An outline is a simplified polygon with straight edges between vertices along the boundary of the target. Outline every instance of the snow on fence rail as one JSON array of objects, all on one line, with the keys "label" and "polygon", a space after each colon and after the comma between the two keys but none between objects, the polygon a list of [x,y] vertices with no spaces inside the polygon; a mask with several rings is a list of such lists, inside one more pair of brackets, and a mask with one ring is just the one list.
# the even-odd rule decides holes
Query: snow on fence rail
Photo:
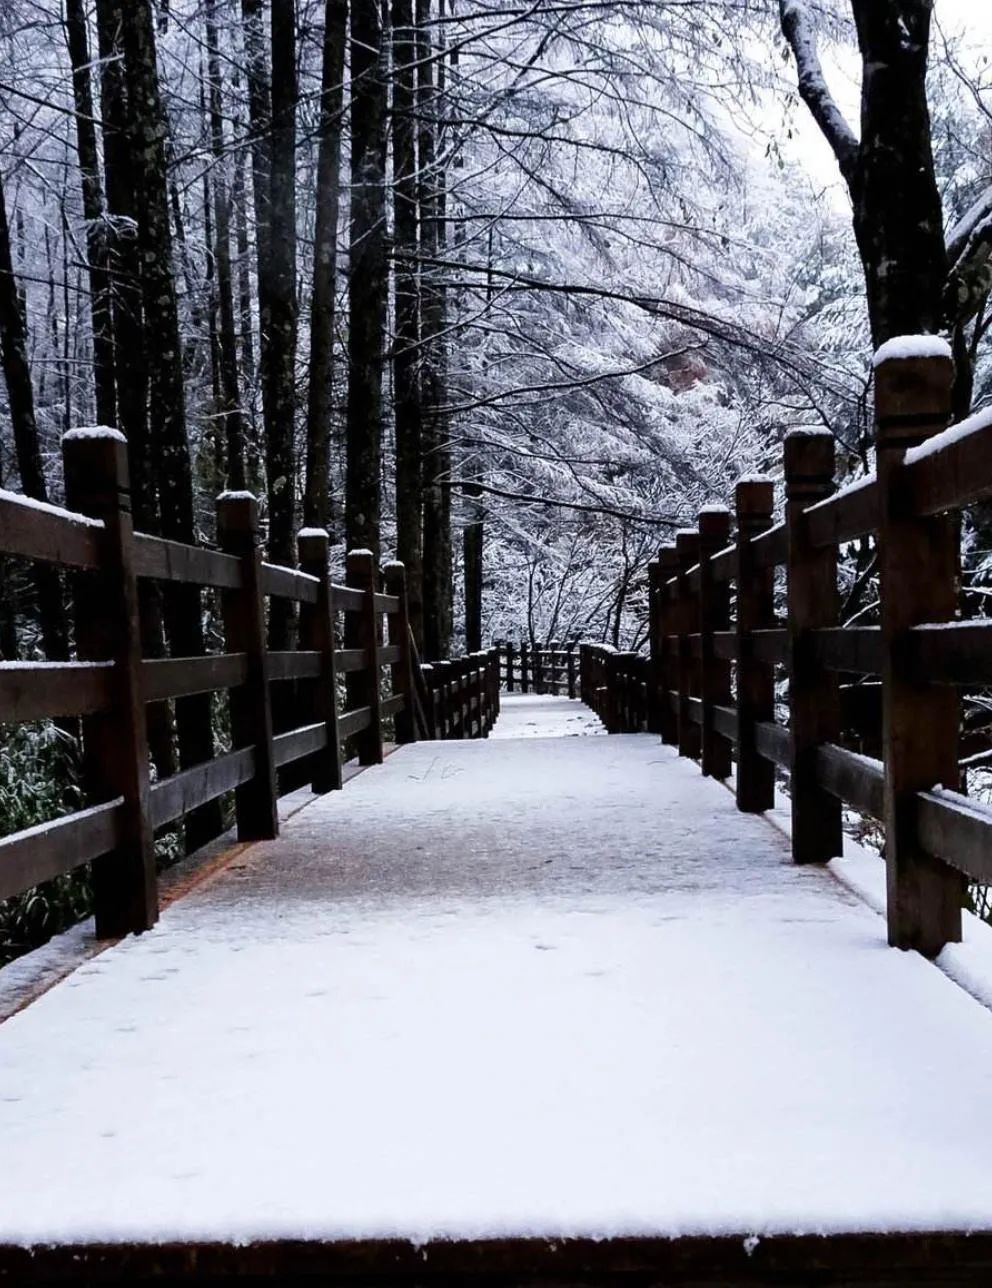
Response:
[{"label": "snow on fence rail", "polygon": [[[952,364],[942,353],[887,356],[876,367],[877,474],[847,489],[834,491],[834,441],[828,432],[789,435],[784,455],[785,520],[773,525],[773,483],[743,479],[736,488],[736,534],[732,541],[730,514],[703,512],[697,531],[680,533],[650,566],[651,614],[650,657],[585,644],[581,651],[582,696],[612,731],[651,729],[716,778],[730,777],[732,752],[737,760],[736,795],[741,811],[758,812],[772,808],[776,764],[791,774],[792,850],[797,863],[824,862],[841,853],[841,809],[844,802],[884,822],[890,943],[933,955],[960,938],[965,879],[992,884],[992,811],[959,795],[960,689],[992,683],[992,620],[958,621],[958,529],[954,512],[992,495],[992,417],[977,416],[949,431]],[[877,538],[881,606],[879,626],[842,629],[838,624],[837,547],[869,533]],[[872,759],[840,745],[844,721],[840,675],[881,677],[881,759]],[[789,726],[775,722],[774,685],[776,666],[788,673]],[[773,576],[777,567],[785,568],[785,621],[775,620]]]},{"label": "snow on fence rail", "polygon": [[[391,719],[398,744],[422,737],[486,736],[498,711],[498,664],[494,653],[442,664],[443,682],[427,684],[408,625],[405,567],[393,562],[380,573],[368,551],[348,554],[345,586],[330,581],[328,534],[308,529],[298,535],[299,568],[285,568],[262,561],[257,504],[249,493],[225,493],[216,502],[220,550],[204,549],[132,531],[126,445],[121,435],[69,433],[62,446],[69,511],[0,491],[0,553],[72,569],[76,658],[62,663],[0,662],[0,724],[49,718],[82,718],[84,787],[90,807],[54,821],[0,839],[0,901],[86,863],[93,863],[96,933],[107,938],[150,927],[159,914],[153,834],[208,802],[233,791],[239,839],[273,838],[278,832],[278,770],[298,762],[318,793],[342,787],[343,743],[364,766],[383,761],[383,721]],[[198,657],[143,658],[138,585],[140,578],[219,591],[226,652]],[[232,750],[153,783],[150,779],[146,705],[216,691],[228,693]],[[285,597],[299,605],[299,647],[275,652],[266,643],[266,603],[272,597]],[[293,727],[274,733],[272,684],[292,681],[296,695],[282,706]],[[340,711],[339,676],[347,694]]]}]

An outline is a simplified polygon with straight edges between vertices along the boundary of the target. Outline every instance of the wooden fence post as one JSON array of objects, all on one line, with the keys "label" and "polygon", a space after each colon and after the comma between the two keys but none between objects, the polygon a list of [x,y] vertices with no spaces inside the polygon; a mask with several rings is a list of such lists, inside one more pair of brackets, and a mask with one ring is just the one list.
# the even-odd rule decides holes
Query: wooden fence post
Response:
[{"label": "wooden fence post", "polygon": [[92,878],[97,938],[112,938],[149,929],[158,918],[157,880],[150,814],[149,756],[143,691],[141,641],[126,442],[117,431],[69,432],[62,441],[67,504],[72,510],[103,521],[105,528],[104,562],[96,576],[79,576],[73,601],[78,659],[114,662],[114,704],[112,709],[83,719],[84,783],[91,803],[102,803],[122,796],[120,840],[116,850],[92,862]]},{"label": "wooden fence post", "polygon": [[790,781],[793,859],[798,863],[825,862],[842,853],[842,808],[840,800],[819,785],[816,759],[820,745],[837,741],[839,734],[839,689],[837,675],[818,664],[809,647],[809,630],[837,626],[838,607],[836,546],[816,548],[809,539],[805,509],[830,495],[834,487],[834,441],[830,432],[795,431],[785,437],[786,520],[788,533],[787,583],[790,675],[789,693],[792,746]]},{"label": "wooden fence post", "polygon": [[699,546],[698,532],[684,531],[676,534],[679,580],[677,618],[678,648],[678,688],[679,700],[678,723],[678,746],[680,756],[699,760],[701,753],[701,726],[692,719],[690,712],[690,698],[699,695],[699,664],[693,653],[693,643],[690,636],[698,619],[694,594],[689,584],[688,572],[698,562]]},{"label": "wooden fence post", "polygon": [[530,681],[529,673],[530,655],[527,643],[521,642],[520,649],[520,660],[521,692],[526,695],[529,691]]},{"label": "wooden fence post", "polygon": [[273,750],[273,733],[265,627],[265,616],[257,501],[248,494],[222,494],[217,501],[217,525],[220,548],[241,560],[242,587],[221,593],[226,647],[229,652],[247,654],[247,682],[229,694],[233,748],[254,747],[255,771],[253,778],[236,789],[236,814],[239,840],[271,839],[278,835],[277,786]]},{"label": "wooden fence post", "polygon": [[661,674],[662,668],[661,629],[661,574],[659,561],[655,558],[647,564],[648,582],[648,636],[649,652],[648,675],[648,731],[660,735],[662,724],[662,691]]},{"label": "wooden fence post", "polygon": [[372,552],[364,549],[348,551],[346,562],[346,585],[364,592],[364,604],[360,614],[356,614],[355,646],[365,651],[366,665],[362,670],[349,673],[349,708],[366,707],[370,710],[370,724],[355,736],[354,743],[359,763],[364,766],[382,764],[383,757],[380,679],[378,613],[375,602],[377,590],[377,573]]},{"label": "wooden fence post", "polygon": [[453,662],[441,659],[433,664],[434,668],[437,720],[436,738],[446,740],[452,738],[452,698],[451,689]]},{"label": "wooden fence post", "polygon": [[389,644],[400,648],[400,659],[391,665],[391,686],[394,694],[403,693],[405,700],[404,710],[396,714],[394,721],[395,736],[397,744],[416,742],[415,692],[408,605],[406,567],[401,561],[386,563],[383,569],[385,593],[399,599],[398,611],[389,615]]},{"label": "wooden fence post", "polygon": [[419,666],[426,696],[426,705],[424,713],[431,740],[436,740],[440,735],[438,731],[438,714],[436,688],[436,674],[435,667],[428,663],[423,663]]},{"label": "wooden fence post", "polygon": [[327,746],[312,757],[312,789],[317,794],[342,788],[342,772],[337,713],[337,691],[335,619],[330,571],[329,537],[326,531],[305,528],[298,534],[298,558],[301,571],[318,579],[318,598],[316,604],[300,604],[300,635],[302,648],[319,652],[321,658],[320,675],[316,682],[306,682],[311,691],[314,713],[324,722],[327,733]]},{"label": "wooden fence post", "polygon": [[935,956],[949,942],[960,941],[965,877],[923,850],[916,836],[915,793],[938,784],[957,790],[959,783],[958,748],[960,701],[956,688],[923,683],[907,671],[900,651],[909,627],[952,620],[957,612],[959,568],[958,522],[956,516],[914,517],[900,491],[899,473],[904,452],[944,429],[951,420],[953,364],[950,356],[896,357],[881,361],[876,369],[877,474],[880,497],[879,559],[883,653],[883,747],[885,771],[884,812],[886,842],[888,938],[891,945]]},{"label": "wooden fence post", "polygon": [[508,640],[505,646],[506,650],[507,692],[510,693],[514,692],[514,645]]},{"label": "wooden fence post", "polygon": [[743,812],[756,813],[771,809],[774,804],[775,766],[757,752],[756,724],[774,719],[774,667],[755,659],[751,635],[755,630],[774,628],[774,570],[756,568],[751,541],[772,526],[774,490],[771,480],[738,482],[735,493],[737,532],[737,612],[736,617],[737,657],[738,758],[736,792],[738,808]]},{"label": "wooden fence post", "polygon": [[701,765],[703,774],[723,780],[731,776],[732,768],[731,742],[716,730],[714,723],[714,707],[720,705],[728,707],[732,701],[730,662],[715,655],[713,632],[730,629],[730,591],[727,582],[717,583],[712,576],[711,559],[729,544],[730,536],[730,514],[724,507],[707,507],[698,516],[700,577],[699,612],[701,698],[702,702]]},{"label": "wooden fence post", "polygon": [[678,574],[678,556],[676,547],[671,545],[660,548],[658,556],[660,589],[659,600],[659,643],[660,657],[659,682],[661,690],[660,699],[660,730],[662,742],[669,745],[678,745],[678,713],[673,709],[671,694],[678,690],[678,650],[671,638],[678,631],[678,607],[676,593],[667,583]]},{"label": "wooden fence post", "polygon": [[571,641],[568,646],[567,666],[568,670],[568,697],[572,700],[576,699],[577,691],[576,659],[575,652],[575,642]]}]

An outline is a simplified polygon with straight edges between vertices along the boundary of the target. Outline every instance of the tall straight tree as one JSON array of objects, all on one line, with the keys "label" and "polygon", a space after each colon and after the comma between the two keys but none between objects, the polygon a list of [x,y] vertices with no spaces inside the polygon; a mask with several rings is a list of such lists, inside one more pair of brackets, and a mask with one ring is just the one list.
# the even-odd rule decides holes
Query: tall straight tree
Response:
[{"label": "tall straight tree", "polygon": [[243,489],[246,481],[244,419],[241,404],[238,369],[238,349],[235,325],[234,289],[231,252],[231,198],[226,171],[222,76],[219,49],[217,18],[217,0],[206,0],[205,15],[207,43],[211,148],[214,161],[212,178],[213,216],[213,261],[216,277],[217,312],[219,316],[218,358],[227,484],[230,488]]},{"label": "tall straight tree", "polygon": [[67,41],[72,67],[77,143],[84,213],[87,229],[87,253],[90,283],[95,398],[97,419],[102,425],[117,426],[116,384],[107,231],[97,140],[90,66],[90,55],[86,11],[82,0],[66,0],[66,25]]},{"label": "tall straight tree", "polygon": [[[13,430],[15,453],[24,494],[44,503],[48,498],[34,404],[34,395],[28,359],[26,320],[14,273],[9,226],[2,173],[0,173],[0,351]],[[33,565],[33,576],[37,594],[41,640],[46,657],[53,661],[68,657],[68,628],[59,576],[55,567],[37,563]]]},{"label": "tall straight tree", "polygon": [[368,548],[378,560],[380,549],[380,492],[384,339],[388,284],[385,205],[387,86],[383,15],[379,0],[352,0],[350,49],[352,97],[352,182],[350,215],[348,389],[345,516],[346,538],[349,548]]},{"label": "tall straight tree", "polygon": [[424,516],[423,521],[423,600],[424,652],[429,659],[446,659],[450,650],[452,623],[452,563],[450,509],[450,442],[443,412],[445,380],[445,294],[441,271],[437,264],[445,243],[445,201],[444,176],[440,160],[439,137],[445,79],[443,0],[438,0],[437,47],[432,39],[432,0],[417,0],[418,65],[419,193],[422,319],[421,338],[421,378]]},{"label": "tall straight tree", "polygon": [[[172,258],[166,153],[167,126],[159,86],[151,0],[130,0],[123,29],[128,108],[132,138],[141,256],[142,299],[148,334],[156,338],[148,347],[150,434],[155,449],[162,535],[190,544],[196,541],[191,463],[186,425],[182,350]],[[199,589],[177,584],[166,595],[166,626],[174,656],[195,656],[205,651]],[[212,757],[214,748],[209,694],[177,699],[176,712],[181,762],[184,768]],[[192,850],[214,838],[221,829],[220,805],[216,802],[194,811],[186,820],[186,845]]]},{"label": "tall straight tree", "polygon": [[313,282],[310,328],[310,351],[306,446],[306,475],[304,518],[308,526],[328,527],[331,523],[330,502],[330,437],[336,308],[337,238],[340,203],[341,133],[343,104],[343,85],[348,8],[346,0],[326,0],[319,130]]},{"label": "tall straight tree", "polygon": [[418,237],[418,192],[415,113],[417,45],[413,0],[392,0],[393,97],[392,126],[393,153],[394,255],[394,298],[395,338],[393,351],[396,457],[395,482],[396,494],[397,556],[406,566],[410,625],[419,647],[423,648],[423,487],[421,387],[419,378],[420,300],[416,260]]},{"label": "tall straight tree", "polygon": [[[297,89],[295,0],[271,0],[272,102],[272,145],[270,159],[269,257],[271,290],[260,300],[262,341],[261,370],[265,432],[265,451],[269,529],[268,549],[271,560],[285,565],[294,562],[295,470],[294,466],[295,374],[298,320],[296,286],[296,127]],[[273,648],[287,648],[292,617],[290,601],[276,599],[270,611],[269,634]]]}]

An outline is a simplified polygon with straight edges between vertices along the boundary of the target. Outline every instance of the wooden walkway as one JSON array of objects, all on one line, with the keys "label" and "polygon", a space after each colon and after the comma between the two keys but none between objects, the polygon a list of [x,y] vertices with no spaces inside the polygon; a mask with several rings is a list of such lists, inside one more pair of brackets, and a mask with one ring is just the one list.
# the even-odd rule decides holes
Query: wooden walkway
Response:
[{"label": "wooden walkway", "polygon": [[156,929],[105,950],[0,1028],[0,1282],[122,1281],[313,1275],[328,1283],[987,1283],[992,1272],[992,1015],[925,959],[885,947],[885,923],[826,870],[792,866],[787,841],[766,819],[738,814],[732,795],[649,735],[569,736],[590,714],[568,699],[507,699],[498,728],[533,736],[410,745],[295,815],[278,840],[249,847],[166,911]]}]

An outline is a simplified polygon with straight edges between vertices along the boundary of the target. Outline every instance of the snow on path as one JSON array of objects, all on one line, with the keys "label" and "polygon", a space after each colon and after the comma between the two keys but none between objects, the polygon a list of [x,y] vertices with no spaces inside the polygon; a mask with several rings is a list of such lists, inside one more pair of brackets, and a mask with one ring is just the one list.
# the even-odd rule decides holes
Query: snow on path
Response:
[{"label": "snow on path", "polygon": [[489,737],[501,739],[533,737],[569,737],[605,734],[606,730],[596,715],[583,703],[562,696],[502,693],[500,715]]},{"label": "snow on path", "polygon": [[827,872],[789,866],[786,840],[763,819],[738,815],[730,795],[648,736],[416,744],[295,816],[279,841],[255,847],[168,909],[157,929],[94,958],[0,1029],[0,1242],[518,1235],[969,1229],[992,1226],[992,1015],[929,963],[885,947],[883,921]]}]

